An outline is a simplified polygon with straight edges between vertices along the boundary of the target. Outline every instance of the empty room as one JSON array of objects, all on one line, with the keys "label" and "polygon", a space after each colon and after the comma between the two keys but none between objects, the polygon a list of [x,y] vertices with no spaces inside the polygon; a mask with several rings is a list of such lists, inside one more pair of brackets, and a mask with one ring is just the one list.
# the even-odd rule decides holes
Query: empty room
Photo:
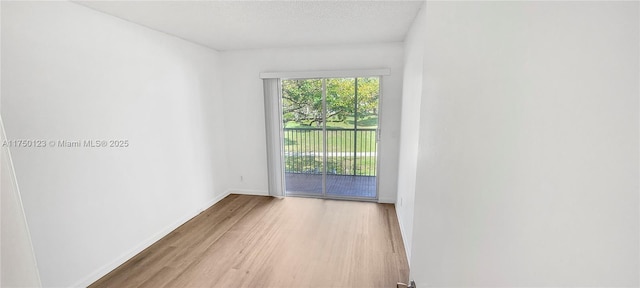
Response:
[{"label": "empty room", "polygon": [[1,175],[0,287],[584,287],[640,287],[640,1],[5,1],[0,2],[0,81]]}]

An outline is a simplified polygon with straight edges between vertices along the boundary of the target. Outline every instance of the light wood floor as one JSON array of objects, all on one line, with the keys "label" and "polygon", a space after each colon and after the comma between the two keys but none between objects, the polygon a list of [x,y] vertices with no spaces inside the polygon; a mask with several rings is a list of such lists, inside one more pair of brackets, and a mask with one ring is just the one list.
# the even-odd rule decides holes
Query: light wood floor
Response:
[{"label": "light wood floor", "polygon": [[393,205],[360,202],[297,198],[278,199],[269,197],[240,195],[230,195],[177,229],[89,287],[330,287],[396,287],[396,282],[408,282],[408,265]]}]

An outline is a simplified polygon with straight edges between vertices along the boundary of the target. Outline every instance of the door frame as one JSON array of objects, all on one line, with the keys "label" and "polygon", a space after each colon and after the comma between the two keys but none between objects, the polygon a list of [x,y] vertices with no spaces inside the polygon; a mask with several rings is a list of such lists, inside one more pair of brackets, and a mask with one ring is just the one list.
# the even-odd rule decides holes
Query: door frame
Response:
[{"label": "door frame", "polygon": [[[315,80],[317,79],[322,81],[322,117],[323,123],[322,127],[323,145],[322,194],[306,193],[293,193],[287,192],[286,181],[284,146],[284,128],[281,124],[279,133],[280,137],[279,145],[280,146],[281,178],[282,195],[286,197],[298,197],[341,200],[346,200],[368,202],[379,202],[379,175],[381,163],[381,157],[378,157],[381,145],[381,127],[383,110],[381,109],[383,101],[383,88],[384,76],[388,75],[389,69],[380,69],[376,70],[367,70],[368,73],[355,73],[357,76],[346,74],[350,71],[342,71],[339,76],[335,76],[327,71],[321,71],[324,76],[318,77],[278,77],[279,85],[280,89],[279,94],[279,103],[278,114],[282,124],[282,81],[294,79],[297,80]],[[327,143],[326,112],[327,108],[326,97],[326,87],[327,79],[334,78],[365,78],[368,77],[377,77],[379,82],[378,89],[378,103],[377,107],[378,113],[378,122],[376,134],[376,176],[375,183],[376,181],[375,197],[368,198],[362,197],[353,197],[327,194],[326,184],[327,176]],[[284,74],[275,72],[273,73],[261,73],[261,76],[281,76]],[[387,72],[383,74],[372,75],[371,72]],[[357,133],[356,129],[353,133]]]}]

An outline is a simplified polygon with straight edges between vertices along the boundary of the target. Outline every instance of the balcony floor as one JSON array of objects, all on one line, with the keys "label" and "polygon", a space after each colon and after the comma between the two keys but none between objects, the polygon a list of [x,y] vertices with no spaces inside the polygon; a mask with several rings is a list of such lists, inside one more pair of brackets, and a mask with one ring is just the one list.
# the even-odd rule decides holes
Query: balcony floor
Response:
[{"label": "balcony floor", "polygon": [[[359,176],[337,175],[327,175],[327,196],[358,198],[376,198],[376,176]],[[312,195],[322,196],[322,174],[285,173],[286,190],[288,194],[293,194]]]}]

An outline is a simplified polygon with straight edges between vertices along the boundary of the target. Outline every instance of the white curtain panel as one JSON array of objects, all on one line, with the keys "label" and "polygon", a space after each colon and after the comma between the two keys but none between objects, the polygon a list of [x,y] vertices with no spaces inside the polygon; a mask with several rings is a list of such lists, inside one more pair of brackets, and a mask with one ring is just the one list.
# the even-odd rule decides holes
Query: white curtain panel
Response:
[{"label": "white curtain panel", "polygon": [[284,197],[284,179],[282,157],[282,136],[281,99],[280,95],[281,89],[281,82],[279,78],[271,78],[267,79],[263,79],[265,108],[265,115],[267,147],[268,177],[269,195],[276,197]]}]

